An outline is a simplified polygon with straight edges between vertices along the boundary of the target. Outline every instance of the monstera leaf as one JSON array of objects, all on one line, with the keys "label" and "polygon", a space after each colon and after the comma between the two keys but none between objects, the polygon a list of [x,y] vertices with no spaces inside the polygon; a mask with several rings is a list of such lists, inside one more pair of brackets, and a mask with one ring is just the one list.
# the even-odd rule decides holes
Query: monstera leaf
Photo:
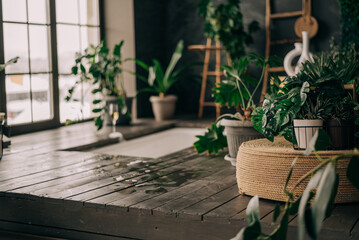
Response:
[{"label": "monstera leaf", "polygon": [[197,152],[200,153],[207,151],[209,153],[207,154],[215,153],[217,154],[218,152],[226,147],[227,147],[227,140],[225,136],[223,134],[224,127],[222,126],[217,126],[214,122],[211,126],[203,136],[199,135],[195,136],[200,140],[197,140],[194,144],[194,146]]}]

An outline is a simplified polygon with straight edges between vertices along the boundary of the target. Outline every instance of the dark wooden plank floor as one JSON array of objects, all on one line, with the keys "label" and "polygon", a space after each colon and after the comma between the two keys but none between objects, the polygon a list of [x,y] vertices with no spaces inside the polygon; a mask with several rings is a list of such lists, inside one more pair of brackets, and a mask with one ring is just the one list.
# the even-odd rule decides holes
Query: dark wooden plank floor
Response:
[{"label": "dark wooden plank floor", "polygon": [[[213,156],[199,155],[191,148],[156,159],[122,156],[101,155],[88,152],[72,151],[63,151],[63,149],[87,149],[95,146],[96,142],[100,145],[112,143],[106,136],[111,129],[105,129],[101,135],[92,131],[92,122],[63,128],[19,136],[12,138],[12,145],[0,163],[0,229],[6,232],[8,239],[19,239],[23,236],[33,239],[31,235],[22,235],[18,238],[8,232],[14,232],[68,239],[230,239],[245,225],[245,209],[251,197],[239,195],[235,177],[235,169],[228,162],[223,160],[223,155]],[[359,204],[337,205],[332,216],[325,220],[321,239],[359,239]],[[146,121],[130,127],[121,129],[126,138],[131,138],[172,127],[177,123],[169,122],[160,124]],[[260,204],[263,226],[266,231],[274,228],[271,224],[274,202],[261,199]],[[290,222],[289,239],[296,239],[296,218]],[[182,126],[199,126],[185,121],[178,124]]]}]

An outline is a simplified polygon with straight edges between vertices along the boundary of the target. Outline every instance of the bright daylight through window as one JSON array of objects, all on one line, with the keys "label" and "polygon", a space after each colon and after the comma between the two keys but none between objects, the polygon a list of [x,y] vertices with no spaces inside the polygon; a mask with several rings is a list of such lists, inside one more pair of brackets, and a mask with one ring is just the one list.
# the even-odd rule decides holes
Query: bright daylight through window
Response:
[{"label": "bright daylight through window", "polygon": [[13,126],[20,125],[30,125],[37,122],[54,121],[58,124],[67,120],[79,120],[90,118],[92,113],[90,109],[92,100],[85,96],[88,86],[82,85],[75,94],[74,102],[65,102],[67,91],[78,78],[71,75],[71,68],[75,63],[75,53],[83,50],[91,44],[98,44],[100,40],[99,5],[98,0],[0,0],[2,11],[2,19],[3,52],[0,52],[5,62],[10,59],[19,56],[19,61],[15,64],[8,66],[5,71],[5,89],[0,88],[0,95],[6,95],[6,108],[8,124]]}]

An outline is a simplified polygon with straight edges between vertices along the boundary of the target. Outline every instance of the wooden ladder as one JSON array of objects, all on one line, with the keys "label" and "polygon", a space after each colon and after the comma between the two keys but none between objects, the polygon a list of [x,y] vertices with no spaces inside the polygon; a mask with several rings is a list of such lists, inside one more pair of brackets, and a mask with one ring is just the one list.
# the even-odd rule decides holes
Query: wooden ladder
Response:
[{"label": "wooden ladder", "polygon": [[[270,4],[271,0],[266,0],[266,13],[265,22],[266,34],[265,57],[267,60],[270,55],[270,49],[272,45],[292,44],[296,42],[300,42],[303,41],[299,38],[295,39],[286,39],[274,41],[271,41],[271,20],[274,19],[282,19],[286,18],[299,17],[304,15],[304,2],[308,0],[303,0],[303,4],[302,9],[301,11],[286,12],[280,13],[272,13]],[[264,77],[263,85],[262,87],[261,102],[264,98],[265,93],[266,95],[266,91],[268,84],[269,79],[268,79],[270,71],[271,72],[284,72],[284,67],[269,67],[267,66],[265,70]]]},{"label": "wooden ladder", "polygon": [[[221,77],[224,75],[222,71],[220,71],[221,63],[221,51],[225,49],[222,47],[218,41],[215,41],[215,46],[212,46],[212,39],[208,38],[205,45],[192,45],[188,46],[188,50],[205,51],[203,68],[202,77],[202,81],[200,97],[199,104],[199,110],[198,117],[201,118],[203,117],[203,109],[205,106],[214,107],[216,108],[216,117],[218,118],[221,112],[221,108],[220,104],[213,102],[206,102],[205,100],[206,88],[208,76],[216,76],[216,84],[219,84],[221,81]],[[211,51],[215,51],[215,71],[209,71],[209,66]],[[227,55],[228,64],[232,65],[228,54]],[[202,55],[199,56],[203,58]]]}]

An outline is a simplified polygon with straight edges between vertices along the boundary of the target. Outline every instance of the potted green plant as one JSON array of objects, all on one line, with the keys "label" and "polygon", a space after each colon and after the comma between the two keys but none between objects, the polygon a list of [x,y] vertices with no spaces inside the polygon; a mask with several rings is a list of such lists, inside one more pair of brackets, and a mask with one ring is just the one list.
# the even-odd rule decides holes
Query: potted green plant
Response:
[{"label": "potted green plant", "polygon": [[150,100],[156,121],[161,121],[173,118],[174,113],[177,99],[177,96],[173,95],[167,95],[168,90],[177,82],[182,79],[180,73],[184,70],[186,66],[184,66],[175,70],[175,68],[182,55],[183,50],[184,46],[183,40],[180,40],[177,45],[165,72],[159,61],[155,59],[152,60],[153,64],[152,66],[147,65],[146,63],[140,60],[134,59],[137,64],[148,72],[148,78],[141,76],[137,75],[138,78],[146,83],[149,87],[141,89],[137,92],[148,92],[158,94],[158,96],[151,96]]},{"label": "potted green plant", "polygon": [[[313,62],[306,61],[303,65],[303,70],[295,76],[286,78],[283,85],[276,95],[267,96],[261,107],[256,109],[253,114],[254,127],[272,142],[275,136],[284,136],[287,140],[292,141],[295,139],[292,134],[293,122],[296,119],[320,114],[322,116],[316,116],[323,119],[327,123],[330,118],[336,111],[334,105],[343,99],[348,98],[350,93],[345,88],[346,84],[352,83],[353,79],[358,77],[359,69],[358,54],[354,51],[341,51],[334,49],[333,51],[319,54],[314,56]],[[350,113],[354,113],[354,104],[349,104],[344,109]],[[301,128],[311,128],[307,124]],[[318,114],[312,114],[311,111],[316,111]],[[307,143],[310,138],[305,139]]]},{"label": "potted green plant", "polygon": [[[123,81],[123,71],[121,50],[124,42],[123,40],[118,44],[115,45],[111,54],[110,51],[106,46],[106,42],[105,40],[96,46],[92,45],[85,49],[83,54],[77,52],[77,57],[75,60],[75,64],[72,68],[72,75],[80,75],[80,79],[68,90],[68,96],[66,97],[66,101],[70,101],[73,97],[73,93],[78,85],[84,82],[91,84],[92,88],[91,92],[95,98],[92,103],[94,104],[93,113],[97,114],[94,120],[98,130],[102,128],[105,117],[109,118],[108,111],[108,102],[117,102],[120,110],[120,116],[117,121],[116,125],[120,124],[127,125],[130,123],[131,119],[130,107],[128,106],[129,102],[127,99]],[[110,125],[111,121],[107,120]]]},{"label": "potted green plant", "polygon": [[[254,139],[261,138],[262,134],[256,131],[253,127],[253,123],[251,120],[252,113],[257,106],[254,97],[262,82],[265,68],[268,64],[276,62],[276,58],[272,57],[266,61],[262,56],[255,54],[250,54],[252,55],[236,60],[231,67],[227,65],[222,66],[226,79],[213,89],[216,103],[218,103],[223,107],[235,107],[238,111],[234,114],[222,114],[203,136],[195,136],[200,139],[193,144],[198,153],[206,151],[210,153],[214,152],[218,154],[218,150],[225,148],[228,144],[229,154],[224,158],[235,165],[238,148],[242,142]],[[257,66],[262,70],[258,80],[250,76],[247,70],[250,63],[255,62]],[[227,137],[227,142],[224,141],[223,132]]]},{"label": "potted green plant", "polygon": [[207,0],[200,0],[198,5],[199,15],[205,20],[204,32],[207,37],[221,42],[230,56],[232,60],[245,56],[245,46],[251,44],[253,41],[251,34],[259,29],[259,25],[257,21],[253,21],[248,25],[248,29],[246,30],[243,23],[243,16],[240,7],[240,0],[229,0],[225,3],[218,4],[219,1]]}]

